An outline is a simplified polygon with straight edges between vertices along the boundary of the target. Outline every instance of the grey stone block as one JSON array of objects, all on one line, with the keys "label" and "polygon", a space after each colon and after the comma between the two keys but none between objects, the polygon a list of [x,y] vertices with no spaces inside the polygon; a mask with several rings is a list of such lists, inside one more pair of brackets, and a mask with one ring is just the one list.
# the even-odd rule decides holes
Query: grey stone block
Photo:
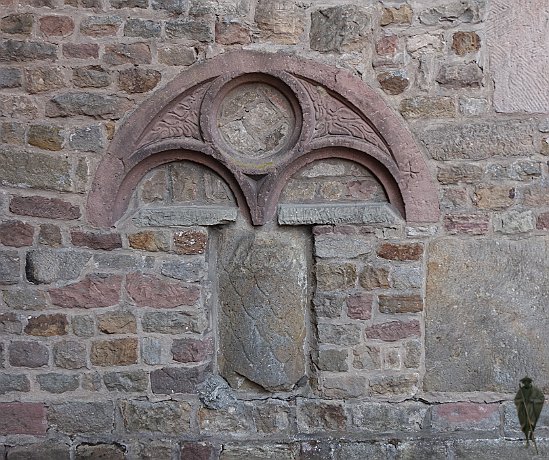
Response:
[{"label": "grey stone block", "polygon": [[134,224],[138,226],[174,227],[187,226],[207,226],[218,225],[236,221],[238,208],[209,206],[173,206],[163,208],[145,209],[141,210],[133,219]]}]

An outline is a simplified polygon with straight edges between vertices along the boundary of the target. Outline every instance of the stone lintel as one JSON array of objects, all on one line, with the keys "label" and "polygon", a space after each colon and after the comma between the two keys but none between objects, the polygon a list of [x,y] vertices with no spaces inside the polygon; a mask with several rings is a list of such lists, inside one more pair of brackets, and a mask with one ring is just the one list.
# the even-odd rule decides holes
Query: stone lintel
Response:
[{"label": "stone lintel", "polygon": [[278,221],[280,225],[300,225],[323,224],[370,224],[393,225],[398,224],[401,220],[397,213],[393,210],[389,204],[384,203],[354,204],[331,203],[327,204],[280,204],[278,210]]},{"label": "stone lintel", "polygon": [[172,206],[168,207],[158,207],[151,209],[142,209],[132,218],[135,225],[143,227],[167,227],[190,226],[198,225],[201,226],[212,226],[236,221],[238,209],[235,207],[203,206]]}]

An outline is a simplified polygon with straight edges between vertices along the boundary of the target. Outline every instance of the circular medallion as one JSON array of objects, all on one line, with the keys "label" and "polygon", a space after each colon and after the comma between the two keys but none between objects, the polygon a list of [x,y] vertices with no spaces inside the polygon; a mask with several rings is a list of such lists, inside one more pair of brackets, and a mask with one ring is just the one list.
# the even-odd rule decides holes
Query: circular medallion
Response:
[{"label": "circular medallion", "polygon": [[239,154],[251,159],[260,159],[276,153],[288,146],[294,134],[296,123],[296,118],[294,108],[290,100],[278,89],[265,82],[246,82],[231,89],[225,96],[221,102],[217,120],[218,132],[226,144]]}]

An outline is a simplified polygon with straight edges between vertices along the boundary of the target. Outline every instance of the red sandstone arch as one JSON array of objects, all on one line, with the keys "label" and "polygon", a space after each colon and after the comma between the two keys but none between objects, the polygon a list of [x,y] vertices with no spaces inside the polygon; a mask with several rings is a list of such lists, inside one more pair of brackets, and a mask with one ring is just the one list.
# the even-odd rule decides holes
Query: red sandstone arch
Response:
[{"label": "red sandstone arch", "polygon": [[[309,162],[324,158],[344,158],[356,161],[369,168],[385,187],[390,200],[408,222],[417,223],[436,222],[439,216],[437,191],[419,147],[401,118],[390,109],[380,95],[359,79],[346,71],[314,62],[284,55],[245,51],[235,51],[191,67],[155,94],[124,121],[97,170],[87,202],[87,214],[90,224],[99,227],[113,226],[125,211],[132,192],[140,178],[155,166],[180,159],[190,159],[210,167],[225,179],[234,192],[240,207],[249,209],[253,224],[260,225],[274,214],[280,190],[290,174]],[[216,117],[220,102],[229,89],[237,83],[253,81],[272,85],[288,97],[299,121],[297,134],[292,136],[292,144],[272,157],[258,160],[242,158],[219,140]]]}]

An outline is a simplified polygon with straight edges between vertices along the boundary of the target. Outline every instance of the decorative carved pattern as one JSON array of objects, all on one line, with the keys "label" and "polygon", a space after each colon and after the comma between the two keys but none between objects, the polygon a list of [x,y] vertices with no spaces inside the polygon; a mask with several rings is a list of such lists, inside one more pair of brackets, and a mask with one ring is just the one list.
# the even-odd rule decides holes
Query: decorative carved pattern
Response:
[{"label": "decorative carved pattern", "polygon": [[312,84],[302,80],[303,85],[307,91],[313,103],[315,114],[315,126],[313,138],[320,138],[328,135],[343,136],[348,136],[361,139],[375,146],[390,156],[390,152],[382,139],[366,121],[342,102],[329,94],[327,90],[322,86]]},{"label": "decorative carved pattern", "polygon": [[209,86],[208,83],[197,88],[192,92],[181,99],[176,104],[163,114],[161,118],[153,123],[150,129],[146,131],[140,142],[140,146],[163,139],[177,137],[190,137],[198,140],[202,140],[199,121],[200,107],[205,93]]}]

